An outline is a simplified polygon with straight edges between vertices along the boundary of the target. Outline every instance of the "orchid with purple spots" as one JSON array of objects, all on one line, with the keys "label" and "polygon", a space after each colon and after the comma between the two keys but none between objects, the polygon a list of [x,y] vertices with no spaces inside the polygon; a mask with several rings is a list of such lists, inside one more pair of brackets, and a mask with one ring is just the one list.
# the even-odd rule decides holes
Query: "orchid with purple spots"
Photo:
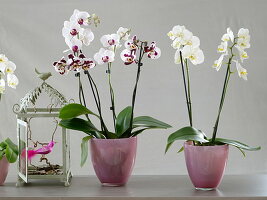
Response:
[{"label": "orchid with purple spots", "polygon": [[[96,26],[99,22],[99,18],[95,15],[90,16],[88,13],[75,10],[69,21],[65,22],[63,27],[62,34],[69,48],[67,51],[71,51],[68,56],[63,57],[58,61],[54,63],[55,70],[61,74],[67,74],[72,71],[78,79],[79,87],[79,104],[70,104],[63,107],[60,112],[60,116],[61,120],[60,125],[66,128],[85,132],[87,136],[83,138],[81,147],[82,157],[81,165],[84,165],[88,153],[86,145],[88,140],[92,138],[111,139],[133,137],[141,133],[147,129],[151,129],[160,128],[165,129],[170,127],[170,125],[148,116],[134,117],[134,110],[138,84],[140,77],[141,68],[143,64],[142,60],[145,54],[148,59],[157,59],[161,56],[161,52],[154,41],[148,46],[148,42],[137,39],[137,36],[133,36],[130,40],[130,29],[121,27],[115,33],[103,35],[100,39],[102,46],[93,56],[94,60],[85,56],[83,46],[89,45],[94,38],[92,31],[86,27],[90,25],[90,20],[93,20]],[[133,63],[137,64],[137,68],[136,79],[132,95],[131,105],[123,109],[120,113],[116,114],[115,103],[115,94],[112,85],[111,77],[113,65],[116,59],[116,54],[124,42],[125,49],[121,51],[120,56],[125,65],[129,65]],[[99,91],[96,83],[91,73],[91,69],[95,67],[97,62],[98,65],[106,65],[107,83],[108,81],[111,106],[110,107],[112,114],[114,130],[110,131],[105,122],[102,113],[102,105]],[[94,113],[87,108],[86,94],[84,90],[81,77],[83,71],[88,80],[98,114]],[[95,115],[99,120],[100,129],[93,124],[89,116]],[[76,117],[84,115],[87,120]]]}]

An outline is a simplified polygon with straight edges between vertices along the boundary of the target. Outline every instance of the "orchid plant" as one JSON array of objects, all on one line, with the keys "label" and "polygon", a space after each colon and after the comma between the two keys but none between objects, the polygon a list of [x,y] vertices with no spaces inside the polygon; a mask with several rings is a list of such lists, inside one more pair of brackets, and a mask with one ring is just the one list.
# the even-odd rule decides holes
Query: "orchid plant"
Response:
[{"label": "orchid plant", "polygon": [[[251,147],[238,141],[229,139],[219,138],[217,136],[218,127],[221,114],[224,103],[229,81],[232,74],[237,72],[239,77],[247,81],[247,70],[240,65],[244,60],[248,58],[248,54],[245,50],[250,47],[250,37],[248,29],[241,28],[238,32],[237,36],[235,37],[231,29],[227,27],[227,32],[221,37],[221,44],[217,47],[217,52],[221,54],[218,60],[215,61],[212,67],[218,71],[222,68],[223,65],[226,65],[226,72],[219,108],[213,131],[212,138],[208,138],[204,132],[193,127],[192,104],[190,90],[190,80],[188,63],[190,60],[193,65],[204,63],[204,54],[199,48],[200,42],[199,38],[195,36],[183,26],[177,25],[167,34],[173,42],[172,47],[176,49],[175,58],[175,64],[181,64],[183,80],[189,120],[189,126],[180,129],[171,134],[168,138],[165,152],[167,152],[171,145],[177,140],[183,140],[192,141],[193,145],[203,146],[222,145],[227,144],[238,148],[242,153],[245,156],[244,150],[254,151],[260,149],[260,147]],[[236,70],[232,69],[231,66],[235,62]],[[179,152],[183,151],[183,147],[178,151]]]},{"label": "orchid plant", "polygon": [[[133,137],[148,129],[156,129],[160,128],[165,129],[171,126],[163,122],[148,116],[144,116],[134,117],[135,102],[138,84],[140,77],[141,69],[143,65],[143,57],[145,56],[151,59],[158,59],[162,53],[154,41],[148,46],[148,42],[139,40],[136,35],[130,38],[130,29],[126,28],[120,27],[116,33],[104,35],[99,39],[103,46],[98,52],[94,54],[94,60],[90,58],[86,58],[82,49],[82,44],[88,45],[94,40],[94,35],[90,29],[85,29],[81,26],[86,26],[90,25],[93,19],[95,25],[98,25],[100,21],[96,14],[91,16],[86,12],[75,10],[69,21],[64,22],[62,33],[69,48],[67,51],[71,51],[67,58],[63,57],[59,61],[54,63],[55,70],[61,74],[66,74],[71,71],[75,72],[75,76],[78,77],[79,87],[79,104],[73,103],[67,105],[61,109],[59,118],[61,118],[60,125],[63,127],[84,132],[87,136],[82,139],[81,150],[81,166],[83,166],[87,158],[88,152],[88,142],[91,138],[108,139],[113,139]],[[121,53],[120,56],[125,65],[137,64],[137,70],[135,83],[132,96],[132,104],[117,114],[115,106],[115,95],[111,80],[112,66],[115,60],[115,55],[117,51],[121,46],[123,40],[125,48]],[[91,69],[95,67],[97,62],[98,65],[107,65],[106,71],[109,88],[110,100],[111,104],[110,109],[112,113],[113,123],[113,131],[110,131],[105,122],[102,113],[102,106],[98,88],[91,74]],[[82,70],[88,80],[98,113],[97,114],[88,109],[86,103],[85,94],[81,78]],[[99,120],[100,128],[93,124],[91,120],[91,116],[95,116]],[[79,117],[84,115],[86,120]]]},{"label": "orchid plant", "polygon": [[16,67],[15,63],[9,60],[4,54],[0,54],[0,101],[1,99],[1,95],[3,95],[5,91],[6,87],[6,81],[8,86],[14,89],[16,89],[17,84],[18,86],[19,81],[15,74],[14,73],[16,69]]}]

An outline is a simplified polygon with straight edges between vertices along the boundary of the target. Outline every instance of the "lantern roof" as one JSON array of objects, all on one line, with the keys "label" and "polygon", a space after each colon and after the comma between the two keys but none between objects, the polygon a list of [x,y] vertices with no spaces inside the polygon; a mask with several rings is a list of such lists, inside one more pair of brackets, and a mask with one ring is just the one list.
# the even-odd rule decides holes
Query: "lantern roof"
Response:
[{"label": "lantern roof", "polygon": [[26,113],[30,105],[31,105],[35,108],[36,103],[42,93],[44,93],[49,97],[51,101],[50,105],[54,107],[61,107],[68,103],[68,102],[64,96],[57,90],[47,83],[48,82],[43,81],[42,84],[29,92],[20,100],[20,104],[15,104],[13,107],[13,112],[17,114],[22,113]]}]

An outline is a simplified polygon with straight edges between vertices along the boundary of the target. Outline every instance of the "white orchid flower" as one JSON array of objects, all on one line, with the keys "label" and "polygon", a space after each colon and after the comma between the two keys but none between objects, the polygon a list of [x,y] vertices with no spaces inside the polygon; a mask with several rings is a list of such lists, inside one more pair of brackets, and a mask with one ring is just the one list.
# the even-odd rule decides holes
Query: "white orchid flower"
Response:
[{"label": "white orchid flower", "polygon": [[224,42],[228,42],[230,39],[232,43],[233,41],[234,43],[234,35],[232,30],[228,27],[227,29],[227,33],[222,36],[221,40]]},{"label": "white orchid flower", "polygon": [[118,34],[106,34],[108,35],[103,35],[100,39],[101,42],[104,47],[110,47],[112,46],[119,45],[120,37]]},{"label": "white orchid flower", "polygon": [[175,49],[179,49],[182,47],[180,46],[187,45],[194,47],[192,48],[199,47],[200,43],[200,41],[198,37],[194,36],[193,35],[191,32],[185,29],[183,33],[184,34],[183,37],[177,37],[177,38],[173,40],[173,42],[171,46]]},{"label": "white orchid flower", "polygon": [[82,41],[78,39],[76,38],[78,37],[73,37],[71,38],[65,37],[65,41],[66,43],[72,51],[77,52],[82,49]]},{"label": "white orchid flower", "polygon": [[245,79],[243,80],[247,80],[247,74],[248,74],[246,69],[242,67],[240,63],[238,61],[234,60],[236,63],[236,67],[239,77]]},{"label": "white orchid flower", "polygon": [[181,35],[180,37],[181,39],[181,44],[183,45],[187,45],[189,43],[190,45],[193,36],[192,32],[188,31],[190,30],[185,29]]},{"label": "white orchid flower", "polygon": [[248,40],[244,38],[238,38],[237,43],[238,46],[243,49],[250,48],[250,45],[249,40]]},{"label": "white orchid flower", "polygon": [[159,47],[154,47],[154,49],[148,52],[148,55],[147,53],[148,58],[154,59],[158,59],[161,55],[161,51]]},{"label": "white orchid flower", "polygon": [[102,48],[94,55],[94,60],[100,65],[105,64],[103,63],[113,62],[114,60],[115,55],[113,51],[109,50],[104,50],[106,49]]},{"label": "white orchid flower", "polygon": [[197,36],[193,36],[188,40],[187,41],[185,45],[188,45],[194,47],[192,48],[196,48],[200,46],[200,40]]},{"label": "white orchid flower", "polygon": [[242,28],[240,29],[239,29],[238,33],[238,37],[237,44],[239,47],[243,49],[250,48],[250,39],[249,30],[247,29]]},{"label": "white orchid flower", "polygon": [[120,37],[121,40],[125,40],[125,41],[129,39],[130,33],[129,35],[130,29],[126,28],[120,27],[117,32],[117,33]]},{"label": "white orchid flower", "polygon": [[215,61],[212,67],[216,69],[218,71],[219,71],[222,65],[222,62],[224,58],[225,54],[222,54],[219,58],[219,59]]},{"label": "white orchid flower", "polygon": [[228,54],[228,49],[227,51],[228,43],[226,42],[220,42],[222,43],[218,46],[217,51],[217,52],[222,53]]},{"label": "white orchid flower", "polygon": [[124,44],[125,48],[129,50],[133,50],[137,49],[137,45],[135,44],[133,39],[131,39],[127,40]]},{"label": "white orchid flower", "polygon": [[5,83],[4,79],[0,79],[0,94],[3,94],[5,90]]},{"label": "white orchid flower", "polygon": [[79,32],[81,28],[80,25],[72,21],[71,22],[67,21],[64,22],[64,27],[62,29],[62,33],[63,37],[72,37],[76,36]]},{"label": "white orchid flower", "polygon": [[175,38],[177,39],[174,39],[172,44],[171,45],[173,48],[179,50],[181,47],[182,46],[180,38]]},{"label": "white orchid flower", "polygon": [[238,32],[238,38],[244,39],[245,40],[249,42],[250,40],[249,30],[248,29],[240,28]]},{"label": "white orchid flower", "polygon": [[9,61],[6,63],[6,67],[5,72],[9,74],[9,73],[13,74],[16,69],[16,67],[15,63],[11,62],[13,61]]},{"label": "white orchid flower", "polygon": [[84,44],[87,46],[89,46],[92,41],[94,40],[94,36],[93,32],[89,29],[87,29],[81,28],[80,32],[79,33],[79,38],[82,42]]},{"label": "white orchid flower", "polygon": [[135,61],[136,57],[135,52],[127,49],[125,49],[121,52],[120,56],[126,66],[127,65],[131,64]]},{"label": "white orchid flower", "polygon": [[70,21],[77,23],[80,25],[88,25],[89,23],[89,18],[90,16],[88,12],[80,11],[76,9],[75,9],[72,16],[70,17]]},{"label": "white orchid flower", "polygon": [[171,31],[167,34],[170,38],[172,40],[174,40],[176,38],[180,38],[184,37],[184,33],[183,33],[185,29],[185,27],[183,26],[177,25],[173,27]]},{"label": "white orchid flower", "polygon": [[195,65],[200,64],[204,62],[204,56],[203,52],[200,48],[196,47],[198,48],[193,48],[190,46],[185,46],[182,51],[182,53],[183,57],[189,59],[192,63],[193,64]]},{"label": "white orchid flower", "polygon": [[244,60],[249,58],[248,54],[246,54],[248,53],[244,51],[244,49],[237,45],[238,46],[235,46],[238,50],[241,62],[245,61]]},{"label": "white orchid flower", "polygon": [[6,67],[7,61],[8,63],[8,59],[4,54],[0,54],[0,71],[3,73],[5,73]]},{"label": "white orchid flower", "polygon": [[17,75],[11,74],[7,74],[7,82],[8,86],[14,89],[16,89],[17,84],[18,86],[19,81],[17,77],[15,76]]}]

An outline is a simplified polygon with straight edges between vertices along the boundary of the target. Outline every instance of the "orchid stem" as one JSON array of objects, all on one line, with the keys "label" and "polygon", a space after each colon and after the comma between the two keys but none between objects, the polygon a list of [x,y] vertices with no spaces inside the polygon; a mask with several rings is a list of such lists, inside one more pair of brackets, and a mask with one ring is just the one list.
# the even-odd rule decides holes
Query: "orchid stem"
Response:
[{"label": "orchid stem", "polygon": [[95,101],[99,114],[100,122],[101,126],[101,130],[106,133],[108,132],[107,128],[104,123],[102,116],[101,108],[101,104],[98,90],[96,85],[94,81],[89,72],[90,71],[84,71],[88,78],[90,85]]},{"label": "orchid stem", "polygon": [[[190,101],[188,92],[190,92],[190,88],[188,91],[187,86],[185,75],[185,71],[184,69],[183,58],[181,50],[180,53],[180,57],[182,69],[182,73],[184,85],[185,94],[187,106],[188,111],[188,115],[191,128],[192,126],[191,110],[190,104],[192,103]],[[189,85],[189,75],[187,70],[188,83]],[[187,69],[188,69],[187,63],[186,65]]]},{"label": "orchid stem", "polygon": [[191,99],[190,84],[190,79],[189,72],[188,61],[186,58],[185,62],[186,66],[187,82],[188,99],[188,104],[190,113],[189,111],[190,126],[192,127],[193,126],[192,111],[192,104]]},{"label": "orchid stem", "polygon": [[111,82],[111,63],[108,63],[108,71],[107,69],[108,77],[109,87],[110,91],[111,105],[111,110],[113,115],[113,119],[114,129],[116,132],[116,119],[115,104],[115,98],[113,88]]},{"label": "orchid stem", "polygon": [[[79,83],[79,98],[80,104],[86,107],[87,107],[86,104],[84,93],[82,84],[80,76],[80,73],[77,73],[76,76],[78,77]],[[86,117],[89,122],[91,122],[89,118],[88,114],[85,114]]]},{"label": "orchid stem", "polygon": [[233,52],[232,50],[235,44],[235,43],[230,47],[231,53],[231,57],[229,59],[226,72],[223,88],[223,89],[222,93],[219,107],[218,114],[213,131],[213,133],[211,143],[214,144],[215,144],[216,135],[217,135],[218,126],[222,109],[223,107],[224,102],[227,89],[229,80],[230,79],[231,71],[230,69],[232,60],[234,56]]},{"label": "orchid stem", "polygon": [[133,125],[133,121],[134,111],[135,103],[137,88],[140,76],[142,63],[142,59],[144,54],[143,47],[144,42],[141,42],[140,48],[140,52],[138,62],[138,67],[137,71],[136,80],[135,86],[133,91],[132,100],[132,110],[131,114],[130,125],[129,129],[130,133],[131,133]]}]

